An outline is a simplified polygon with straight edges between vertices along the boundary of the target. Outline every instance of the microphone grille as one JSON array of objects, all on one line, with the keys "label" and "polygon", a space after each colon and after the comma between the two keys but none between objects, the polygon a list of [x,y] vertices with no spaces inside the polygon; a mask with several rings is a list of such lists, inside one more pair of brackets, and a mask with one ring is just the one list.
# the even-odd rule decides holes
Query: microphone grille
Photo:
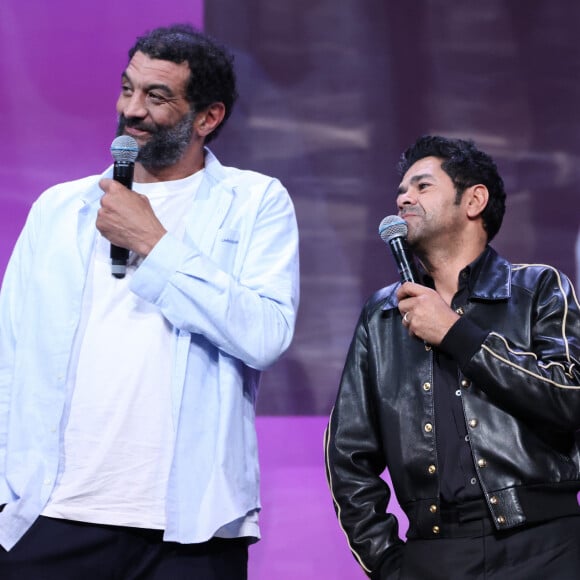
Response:
[{"label": "microphone grille", "polygon": [[379,234],[383,241],[387,242],[396,237],[406,237],[408,229],[406,222],[401,217],[394,215],[386,216],[381,222],[379,226]]},{"label": "microphone grille", "polygon": [[137,158],[139,151],[138,145],[135,139],[127,135],[122,135],[115,138],[112,143],[110,148],[111,154],[115,162],[128,163],[134,163]]}]

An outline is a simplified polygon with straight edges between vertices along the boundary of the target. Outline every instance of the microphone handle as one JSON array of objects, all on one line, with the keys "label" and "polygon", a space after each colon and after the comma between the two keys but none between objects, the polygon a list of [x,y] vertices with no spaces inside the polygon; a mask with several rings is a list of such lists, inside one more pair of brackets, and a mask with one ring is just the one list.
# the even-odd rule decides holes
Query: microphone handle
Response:
[{"label": "microphone handle", "polygon": [[[129,254],[129,250],[115,245],[111,244],[110,252],[111,264],[111,272],[114,277],[120,279],[125,277]],[[122,162],[118,161],[114,163],[113,175],[113,179],[117,181],[129,189],[132,188],[134,168],[134,163],[130,162]]]},{"label": "microphone handle", "polygon": [[416,283],[418,281],[418,277],[414,262],[412,260],[405,238],[397,235],[389,240],[389,244],[397,265],[400,276],[403,283],[408,282],[412,282]]}]

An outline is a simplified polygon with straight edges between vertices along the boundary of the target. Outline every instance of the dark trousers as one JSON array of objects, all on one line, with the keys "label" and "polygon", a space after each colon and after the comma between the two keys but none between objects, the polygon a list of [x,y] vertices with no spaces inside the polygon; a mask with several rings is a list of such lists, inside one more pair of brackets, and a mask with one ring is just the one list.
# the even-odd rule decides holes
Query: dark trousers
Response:
[{"label": "dark trousers", "polygon": [[488,520],[473,521],[466,524],[448,524],[449,537],[434,539],[414,539],[406,542],[403,552],[403,557],[399,579],[406,580],[580,580],[580,516],[571,516],[532,526],[504,532],[492,532]]},{"label": "dark trousers", "polygon": [[7,552],[0,547],[0,579],[5,580],[247,580],[248,543],[246,539],[215,539],[199,544],[180,544],[172,542],[163,542],[161,531],[125,527],[88,524],[44,517],[40,517],[15,547]]}]

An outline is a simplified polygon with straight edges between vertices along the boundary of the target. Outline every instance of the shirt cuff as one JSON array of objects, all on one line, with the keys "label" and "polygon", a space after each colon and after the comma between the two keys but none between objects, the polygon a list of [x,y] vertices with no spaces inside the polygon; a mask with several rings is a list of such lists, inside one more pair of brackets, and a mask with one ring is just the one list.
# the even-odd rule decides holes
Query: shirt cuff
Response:
[{"label": "shirt cuff", "polygon": [[167,284],[183,262],[187,249],[183,243],[167,232],[153,248],[149,254],[138,267],[130,283],[130,289],[138,295],[150,302],[155,303],[165,288]]}]

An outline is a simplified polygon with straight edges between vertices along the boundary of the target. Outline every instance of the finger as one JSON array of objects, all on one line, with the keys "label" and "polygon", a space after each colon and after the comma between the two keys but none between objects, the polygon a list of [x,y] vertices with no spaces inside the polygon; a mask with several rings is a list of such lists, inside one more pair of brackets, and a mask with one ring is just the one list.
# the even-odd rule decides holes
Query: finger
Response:
[{"label": "finger", "polygon": [[108,190],[114,182],[115,181],[109,178],[101,178],[98,183],[100,188],[104,191]]},{"label": "finger", "polygon": [[423,292],[425,287],[415,283],[410,282],[406,282],[397,289],[396,295],[399,300],[400,301],[406,298],[418,296]]}]

